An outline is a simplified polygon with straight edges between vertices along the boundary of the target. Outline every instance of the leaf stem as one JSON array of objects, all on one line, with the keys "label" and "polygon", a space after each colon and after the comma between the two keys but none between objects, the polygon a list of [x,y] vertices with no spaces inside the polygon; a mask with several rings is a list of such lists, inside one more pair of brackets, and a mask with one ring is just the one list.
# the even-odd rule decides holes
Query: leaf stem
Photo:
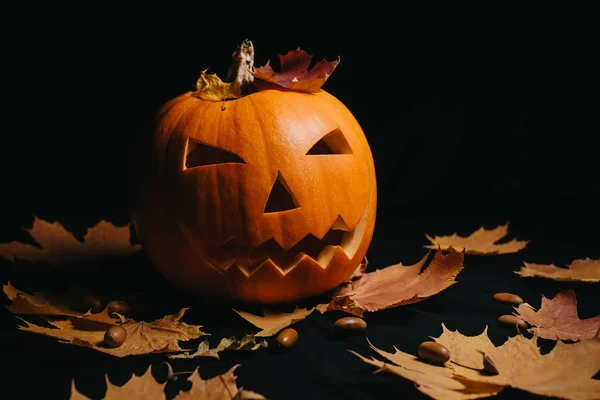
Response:
[{"label": "leaf stem", "polygon": [[228,73],[228,81],[232,82],[233,87],[233,91],[239,93],[243,96],[251,93],[255,91],[254,84],[254,76],[252,73],[254,69],[254,55],[255,57],[254,47],[252,41],[245,39],[235,50],[232,55],[232,64]]}]

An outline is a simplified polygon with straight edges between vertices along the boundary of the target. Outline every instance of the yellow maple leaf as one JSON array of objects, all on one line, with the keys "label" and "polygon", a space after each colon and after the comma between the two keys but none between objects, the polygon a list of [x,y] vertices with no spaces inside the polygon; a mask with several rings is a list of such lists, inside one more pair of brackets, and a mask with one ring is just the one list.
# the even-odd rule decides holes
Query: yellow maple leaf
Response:
[{"label": "yellow maple leaf", "polygon": [[227,83],[223,82],[215,73],[209,75],[205,69],[201,73],[197,81],[196,86],[197,91],[194,95],[204,100],[215,101],[220,101],[229,99],[233,99],[241,97],[241,93],[240,86],[235,84],[235,82]]}]

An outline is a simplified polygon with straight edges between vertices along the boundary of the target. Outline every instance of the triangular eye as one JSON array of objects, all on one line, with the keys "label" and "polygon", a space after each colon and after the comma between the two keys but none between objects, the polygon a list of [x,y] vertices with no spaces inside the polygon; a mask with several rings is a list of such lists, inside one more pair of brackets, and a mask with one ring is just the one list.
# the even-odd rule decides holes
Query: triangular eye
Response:
[{"label": "triangular eye", "polygon": [[202,166],[204,166],[227,163],[239,163],[246,164],[242,158],[228,151],[197,142],[191,139],[188,139],[185,161],[185,165],[186,169]]},{"label": "triangular eye", "polygon": [[353,154],[349,144],[340,128],[336,128],[323,137],[315,144],[311,148],[306,154],[309,155],[322,155],[345,154]]}]

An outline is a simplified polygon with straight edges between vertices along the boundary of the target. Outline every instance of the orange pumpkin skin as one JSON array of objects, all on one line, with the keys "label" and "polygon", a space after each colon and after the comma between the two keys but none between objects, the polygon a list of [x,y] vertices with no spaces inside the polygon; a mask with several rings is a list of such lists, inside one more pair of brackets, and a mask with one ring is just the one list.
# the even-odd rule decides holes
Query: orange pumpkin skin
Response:
[{"label": "orange pumpkin skin", "polygon": [[[142,246],[161,273],[178,288],[193,295],[218,296],[249,302],[268,303],[287,302],[324,293],[347,280],[366,255],[374,231],[377,200],[376,176],[372,155],[363,131],[349,110],[336,98],[324,91],[315,94],[278,90],[265,90],[225,103],[202,100],[186,93],[169,101],[159,111],[154,132],[136,167],[133,222]],[[332,154],[312,153],[318,148]]]}]

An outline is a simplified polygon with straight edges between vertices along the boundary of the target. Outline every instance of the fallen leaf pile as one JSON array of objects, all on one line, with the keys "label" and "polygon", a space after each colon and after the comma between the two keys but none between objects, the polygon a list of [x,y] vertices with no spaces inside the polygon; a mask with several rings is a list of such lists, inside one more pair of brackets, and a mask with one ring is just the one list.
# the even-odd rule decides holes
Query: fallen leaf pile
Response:
[{"label": "fallen leaf pile", "polygon": [[253,72],[254,77],[263,81],[268,82],[287,89],[306,92],[318,92],[340,62],[340,57],[333,61],[321,60],[309,69],[313,56],[298,48],[299,49],[290,51],[284,55],[279,55],[280,64],[280,68],[279,72],[275,72],[270,64],[270,60],[263,66],[255,69]]},{"label": "fallen leaf pile", "polygon": [[468,254],[490,255],[514,253],[524,249],[528,241],[514,239],[506,243],[495,244],[507,236],[508,232],[508,223],[489,230],[481,227],[476,231],[466,237],[459,236],[455,233],[449,236],[438,236],[432,237],[426,234],[424,235],[432,243],[424,247],[434,249],[440,248],[444,250],[453,248],[459,251],[464,251]]},{"label": "fallen leaf pile", "polygon": [[578,317],[576,296],[574,291],[571,289],[560,292],[552,300],[542,296],[541,307],[537,312],[531,305],[525,303],[521,304],[516,310],[516,315],[534,327],[530,329],[530,332],[534,332],[541,338],[556,340],[565,340],[574,341],[594,338],[600,331],[600,315],[595,317],[582,320]]},{"label": "fallen leaf pile", "polygon": [[44,261],[50,264],[64,264],[84,260],[93,260],[101,258],[124,257],[141,250],[141,246],[137,244],[132,245],[130,239],[130,224],[123,227],[116,227],[111,223],[103,221],[90,228],[84,236],[83,242],[78,240],[58,222],[51,223],[35,217],[32,228],[27,230],[28,234],[38,243],[40,247],[25,243],[15,242],[0,244],[0,256],[13,262],[17,259],[29,261]]},{"label": "fallen leaf pile", "polygon": [[567,268],[562,268],[558,267],[553,264],[548,265],[528,263],[525,262],[523,267],[515,273],[523,277],[536,277],[547,278],[559,281],[571,281],[594,282],[600,282],[600,259],[596,260],[587,258],[573,261]]},{"label": "fallen leaf pile", "polygon": [[303,308],[295,308],[294,312],[288,313],[282,312],[278,312],[266,309],[263,310],[264,316],[258,316],[247,312],[234,310],[237,313],[249,322],[263,330],[253,335],[256,337],[268,337],[273,336],[284,328],[304,319],[314,311],[314,308],[309,309]]},{"label": "fallen leaf pile", "polygon": [[327,304],[321,304],[316,307],[322,313],[328,311],[341,310],[354,315],[361,316],[366,312],[371,312],[418,302],[440,292],[455,283],[455,278],[463,268],[464,254],[452,249],[445,255],[439,250],[434,253],[433,258],[426,269],[422,271],[429,256],[427,255],[414,265],[406,266],[400,263],[362,275],[355,279],[339,287],[334,293],[331,301]]},{"label": "fallen leaf pile", "polygon": [[[196,369],[188,379],[191,384],[191,388],[187,391],[181,391],[172,399],[177,400],[266,400],[265,397],[257,393],[239,388],[236,383],[236,377],[233,372],[240,366],[235,364],[230,370],[223,374],[207,380],[203,380]],[[106,400],[113,399],[143,400],[150,399],[156,400],[167,399],[164,390],[167,382],[159,383],[153,378],[150,366],[142,376],[134,376],[122,386],[113,385],[106,376],[106,383],[107,389],[105,395],[101,398]],[[70,400],[91,400],[78,392],[74,381],[71,382],[71,393]]]},{"label": "fallen leaf pile", "polygon": [[[373,357],[368,358],[351,351],[364,362],[377,367],[377,372],[386,371],[410,380],[414,382],[418,390],[435,399],[469,399],[493,396],[508,386],[540,395],[570,399],[596,399],[600,397],[600,381],[592,378],[600,369],[600,339],[585,340],[571,344],[559,341],[551,352],[542,355],[537,344],[537,336],[528,339],[521,335],[510,338],[499,347],[495,347],[489,339],[485,330],[480,336],[471,337],[447,330],[444,326],[444,333],[435,340],[449,349],[452,356],[449,362],[441,366],[428,364],[409,354],[403,352],[395,348],[395,353],[389,353],[379,349],[369,343],[373,350],[389,362],[384,362]],[[499,371],[498,375],[489,375],[482,371],[484,354],[491,359]]]}]

